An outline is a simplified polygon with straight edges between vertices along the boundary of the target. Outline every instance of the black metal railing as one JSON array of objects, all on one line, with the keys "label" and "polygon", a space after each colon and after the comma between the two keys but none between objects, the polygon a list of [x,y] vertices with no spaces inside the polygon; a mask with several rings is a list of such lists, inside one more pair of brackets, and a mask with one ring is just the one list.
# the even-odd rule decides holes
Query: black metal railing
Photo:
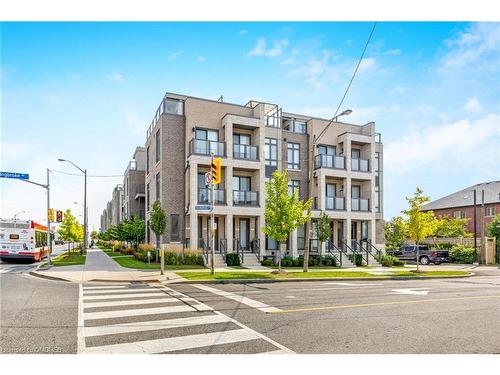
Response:
[{"label": "black metal railing", "polygon": [[255,254],[257,256],[259,263],[261,260],[261,256],[260,243],[260,239],[256,238],[258,239],[253,239],[250,243],[250,248],[251,252]]},{"label": "black metal railing", "polygon": [[226,261],[227,249],[227,239],[220,239],[219,242],[219,249],[218,249],[224,260],[224,262]]},{"label": "black metal railing", "polygon": [[[211,203],[211,192],[209,188],[199,188],[198,191],[198,203],[200,204],[204,204]],[[214,204],[224,204],[226,203],[225,194],[225,190],[223,189],[214,189]]]},{"label": "black metal railing", "polygon": [[351,256],[352,262],[355,267],[356,265],[356,249],[352,247],[352,240],[351,243],[351,247],[346,240],[341,240],[341,246],[348,258],[351,258],[348,256]]},{"label": "black metal railing", "polygon": [[335,155],[319,154],[315,156],[314,161],[314,165],[315,169],[320,168],[343,169],[345,169],[345,156]]},{"label": "black metal railing", "polygon": [[327,196],[326,198],[325,205],[325,209],[328,210],[345,210],[345,198],[343,197],[331,197]]},{"label": "black metal railing", "polygon": [[259,192],[257,191],[245,191],[233,190],[233,205],[255,206],[259,206]]},{"label": "black metal railing", "polygon": [[191,154],[202,155],[206,155],[208,156],[212,154],[215,156],[225,156],[225,142],[211,141],[207,140],[193,139],[190,142],[190,148]]},{"label": "black metal railing", "polygon": [[365,240],[367,249],[368,249],[370,253],[374,252],[376,255],[374,257],[378,263],[381,263],[381,259],[383,255],[383,253],[381,250],[374,246],[370,240]]},{"label": "black metal railing", "polygon": [[365,212],[370,211],[369,199],[363,198],[351,198],[351,211],[363,211]]},{"label": "black metal railing", "polygon": [[256,161],[260,159],[259,158],[258,146],[247,145],[241,144],[233,144],[233,158],[240,159]]},{"label": "black metal railing", "polygon": [[203,238],[199,238],[198,243],[198,247],[202,250],[203,256],[205,260],[206,264],[209,264],[209,250],[206,242]]},{"label": "black metal railing", "polygon": [[347,256],[347,255],[343,249],[336,246],[335,246],[331,240],[327,240],[326,245],[326,253],[330,255],[335,259],[336,263],[339,267],[343,267],[343,259],[348,257]]},{"label": "black metal railing", "polygon": [[240,240],[236,238],[234,239],[233,240],[233,246],[240,260],[240,264],[243,264],[244,262],[244,252],[241,246]]}]

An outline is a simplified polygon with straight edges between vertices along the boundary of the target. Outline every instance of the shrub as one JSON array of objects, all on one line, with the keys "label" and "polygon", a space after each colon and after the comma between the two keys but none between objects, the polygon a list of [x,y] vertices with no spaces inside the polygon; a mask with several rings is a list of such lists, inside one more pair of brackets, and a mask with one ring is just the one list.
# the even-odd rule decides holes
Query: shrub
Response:
[{"label": "shrub", "polygon": [[392,267],[394,263],[394,257],[390,255],[383,255],[381,261],[382,266],[387,267]]},{"label": "shrub", "polygon": [[304,262],[304,258],[302,257],[297,257],[299,258],[294,258],[293,261],[293,265],[296,267],[303,267]]},{"label": "shrub", "polygon": [[261,265],[267,267],[271,267],[273,264],[272,260],[268,259],[265,259],[261,261]]},{"label": "shrub", "polygon": [[143,243],[145,244],[139,244],[138,248],[142,251],[152,251],[156,248],[155,247],[154,245]]},{"label": "shrub", "polygon": [[457,263],[472,264],[476,259],[476,252],[473,247],[469,247],[462,245],[454,245],[449,252],[450,257],[451,261]]},{"label": "shrub", "polygon": [[393,266],[396,267],[402,267],[404,266],[406,262],[399,259],[395,257],[393,257]]},{"label": "shrub", "polygon": [[332,256],[325,256],[323,260],[323,265],[326,266],[337,266],[335,258]]},{"label": "shrub", "polygon": [[[175,265],[182,264],[182,259],[180,259],[179,258],[178,254],[171,252],[164,251],[164,263],[167,265]],[[180,264],[179,261],[179,259],[180,260]]]},{"label": "shrub", "polygon": [[363,264],[363,256],[364,255],[356,253],[358,254],[355,254],[355,265],[358,266],[362,266]]},{"label": "shrub", "polygon": [[226,262],[227,266],[240,266],[240,259],[237,253],[229,253],[227,254],[226,255]]},{"label": "shrub", "polygon": [[126,247],[128,248],[121,249],[121,253],[125,255],[132,255],[134,253],[134,249],[130,247]]},{"label": "shrub", "polygon": [[293,259],[294,258],[288,257],[283,257],[281,261],[281,266],[284,267],[293,267],[294,264]]},{"label": "shrub", "polygon": [[309,260],[309,266],[320,266],[321,264],[321,258],[316,256],[314,257],[310,257]]}]

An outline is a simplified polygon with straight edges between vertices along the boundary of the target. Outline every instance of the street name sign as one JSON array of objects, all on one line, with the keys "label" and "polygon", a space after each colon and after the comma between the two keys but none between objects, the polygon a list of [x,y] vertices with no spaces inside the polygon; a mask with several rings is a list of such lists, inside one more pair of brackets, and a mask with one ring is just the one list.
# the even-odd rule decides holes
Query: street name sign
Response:
[{"label": "street name sign", "polygon": [[195,210],[200,211],[209,211],[211,210],[211,206],[209,205],[195,205]]},{"label": "street name sign", "polygon": [[22,173],[8,172],[0,172],[0,178],[6,178],[17,179],[28,180],[29,178],[29,174]]}]

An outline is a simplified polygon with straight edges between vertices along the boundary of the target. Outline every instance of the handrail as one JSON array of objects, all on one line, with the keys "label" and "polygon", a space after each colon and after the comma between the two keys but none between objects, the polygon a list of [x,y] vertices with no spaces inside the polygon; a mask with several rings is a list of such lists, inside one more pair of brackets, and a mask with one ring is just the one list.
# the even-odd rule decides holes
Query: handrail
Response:
[{"label": "handrail", "polygon": [[199,242],[198,246],[201,247],[206,263],[207,265],[209,262],[208,255],[208,249],[204,239],[202,238],[201,238],[197,241]]},{"label": "handrail", "polygon": [[[336,261],[337,265],[338,263],[341,268],[342,266],[342,255],[343,251],[341,250],[332,243],[332,241],[328,240],[325,242],[327,243],[326,252],[330,254]],[[336,250],[339,254],[339,256],[337,257],[332,250]]]},{"label": "handrail", "polygon": [[380,263],[383,252],[379,249],[377,248],[372,244],[370,240],[365,240],[365,242],[369,245],[370,253],[372,249],[374,249],[379,258],[379,259],[376,260]]},{"label": "handrail", "polygon": [[[349,246],[346,240],[342,240],[341,243],[349,250],[350,250],[353,255],[353,259],[352,263],[356,266],[355,257],[356,259],[356,250]],[[347,250],[346,253],[347,255]]]},{"label": "handrail", "polygon": [[260,256],[261,256],[260,243],[260,239],[256,238],[258,239],[253,239],[250,244],[252,252],[257,255],[258,260],[259,262],[261,261]]},{"label": "handrail", "polygon": [[226,260],[227,250],[227,239],[220,239],[219,242],[219,251],[223,257],[224,261]]},{"label": "handrail", "polygon": [[241,245],[239,239],[235,238],[234,240],[233,238],[233,243],[239,258],[240,258],[240,263],[243,264],[244,260],[244,255],[243,250],[241,247]]}]

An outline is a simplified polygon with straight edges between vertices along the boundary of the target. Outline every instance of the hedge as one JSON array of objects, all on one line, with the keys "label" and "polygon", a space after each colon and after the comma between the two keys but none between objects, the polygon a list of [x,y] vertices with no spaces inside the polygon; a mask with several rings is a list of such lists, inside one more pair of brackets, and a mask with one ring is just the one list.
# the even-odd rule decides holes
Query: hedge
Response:
[{"label": "hedge", "polygon": [[476,259],[476,252],[473,247],[469,247],[462,245],[454,245],[449,252],[450,260],[455,263],[472,264]]}]

